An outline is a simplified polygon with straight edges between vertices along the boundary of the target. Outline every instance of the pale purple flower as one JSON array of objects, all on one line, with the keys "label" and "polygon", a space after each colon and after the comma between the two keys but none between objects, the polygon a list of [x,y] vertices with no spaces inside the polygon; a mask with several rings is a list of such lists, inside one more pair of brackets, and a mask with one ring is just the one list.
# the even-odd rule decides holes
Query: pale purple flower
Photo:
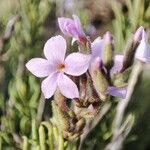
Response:
[{"label": "pale purple flower", "polygon": [[[110,71],[110,73],[111,75],[116,74],[120,72],[123,66],[123,57],[125,56],[121,55],[115,55],[114,60],[114,64]],[[127,87],[118,88],[113,86],[109,86],[108,89],[108,93],[112,96],[120,97],[120,98],[124,99],[126,97]]]},{"label": "pale purple flower", "polygon": [[[91,44],[92,54],[91,64],[93,64],[93,61],[98,67],[97,63],[101,63],[101,65],[98,66],[105,67],[102,65],[102,57],[104,42],[107,43],[111,43],[112,41],[112,37],[110,33],[108,32],[107,32],[104,37],[104,39],[101,39],[101,37],[96,38]],[[120,72],[123,66],[123,57],[125,56],[121,55],[115,55],[114,58],[114,64],[110,71],[110,73],[111,75],[116,74]],[[108,94],[114,96],[124,98],[126,94],[127,87],[119,88],[113,86],[109,86],[108,89]],[[90,65],[89,70],[90,73],[91,71],[91,69],[92,65]],[[97,58],[98,56],[99,58],[99,59]]]},{"label": "pale purple flower", "polygon": [[91,44],[92,56],[93,58],[98,57],[102,58],[103,48],[105,44],[110,44],[114,41],[112,41],[112,36],[110,32],[106,32],[106,34],[105,34],[103,39],[100,37],[96,38]]},{"label": "pale purple flower", "polygon": [[79,41],[84,43],[85,42],[87,41],[86,35],[85,34],[82,28],[82,27],[79,17],[75,15],[73,15],[73,19],[62,17],[58,18],[58,21],[59,27],[64,34],[68,36],[72,37]]},{"label": "pale purple flower", "polygon": [[[107,90],[107,92],[109,95],[119,97],[124,99],[126,95],[127,89],[127,87],[118,88],[113,86],[109,86]],[[114,58],[114,65],[111,70],[111,74],[114,74],[119,73],[122,68],[123,64],[123,55],[116,55]],[[92,60],[91,65],[89,71],[92,77],[92,73],[94,70],[101,69],[104,67],[102,63],[102,61],[100,57],[94,57],[96,58]]]},{"label": "pale purple flower", "polygon": [[[97,38],[91,43],[92,55],[92,60],[91,60],[92,62],[95,58],[100,57],[100,59],[102,59],[102,55],[103,51],[102,53],[104,41],[104,40],[100,38],[102,37],[99,37]],[[123,66],[123,57],[125,56],[121,55],[115,55],[114,60],[114,64],[110,71],[111,74],[115,74],[120,72]],[[107,36],[106,37],[106,41],[109,42],[110,42],[111,39]]]},{"label": "pale purple flower", "polygon": [[78,89],[76,85],[69,77],[65,75],[65,73],[69,75],[76,76],[78,76],[86,72],[88,68],[91,57],[90,55],[85,55],[78,52],[79,53],[73,53],[69,55],[68,55],[65,60],[66,47],[66,43],[65,39],[61,36],[60,35],[51,38],[47,41],[44,47],[44,54],[46,58],[47,59],[39,58],[34,58],[29,61],[26,65],[26,66],[31,73],[38,77],[48,77],[42,81],[41,89],[45,97],[46,98],[50,98],[54,93],[57,87],[63,95],[68,98],[78,98],[79,94]]},{"label": "pale purple flower", "polygon": [[135,58],[141,60],[141,61],[146,63],[150,63],[150,44],[148,44],[147,37],[145,32],[143,28],[142,33],[142,38],[138,47],[135,54]]}]

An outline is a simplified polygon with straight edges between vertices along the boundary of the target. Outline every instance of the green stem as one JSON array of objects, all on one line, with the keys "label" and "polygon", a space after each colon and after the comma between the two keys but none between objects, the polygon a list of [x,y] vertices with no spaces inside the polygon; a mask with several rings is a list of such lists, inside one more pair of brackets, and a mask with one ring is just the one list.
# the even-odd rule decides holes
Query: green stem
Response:
[{"label": "green stem", "polygon": [[[29,147],[28,143],[28,140],[26,136],[23,136],[23,145],[22,149],[24,150],[28,150],[28,145]],[[0,148],[0,150],[1,150],[1,149]]]},{"label": "green stem", "polygon": [[79,141],[77,140],[73,142],[71,141],[69,141],[68,144],[67,150],[77,150],[78,148],[79,143],[78,145]]},{"label": "green stem", "polygon": [[44,129],[45,128],[41,125],[39,128],[39,138],[40,146],[41,150],[46,150],[46,137]]},{"label": "green stem", "polygon": [[59,137],[59,143],[58,150],[64,150],[64,140],[60,132]]},{"label": "green stem", "polygon": [[32,119],[32,139],[36,140],[37,138],[37,133],[36,120],[34,119]]}]

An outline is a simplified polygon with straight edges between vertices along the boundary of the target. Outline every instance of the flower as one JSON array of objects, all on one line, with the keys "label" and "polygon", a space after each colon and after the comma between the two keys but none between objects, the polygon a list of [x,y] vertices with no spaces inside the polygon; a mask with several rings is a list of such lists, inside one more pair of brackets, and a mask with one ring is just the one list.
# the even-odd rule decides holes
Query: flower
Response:
[{"label": "flower", "polygon": [[[101,61],[102,60],[102,56],[103,50],[104,41],[105,40],[101,39],[101,37],[99,37],[95,39],[91,44],[92,56],[92,60],[91,60],[92,62],[95,58],[100,57]],[[123,64],[123,57],[125,56],[121,55],[115,55],[114,58],[114,64],[110,71],[110,74],[115,74],[119,72],[120,72],[121,68],[122,70]],[[105,39],[108,41],[109,44],[110,40],[109,38]]]},{"label": "flower", "polygon": [[[113,86],[109,86],[107,90],[108,90],[109,95],[119,97],[123,99],[125,99],[127,91],[127,86],[121,88],[119,87],[120,88]],[[123,66],[123,57],[125,56],[121,55],[115,55],[114,60],[114,64],[110,71],[111,76],[112,74],[116,74],[120,72]]]},{"label": "flower", "polygon": [[84,42],[88,41],[87,40],[86,36],[82,28],[80,20],[78,16],[74,15],[73,14],[73,19],[62,17],[58,18],[58,21],[59,27],[64,34],[68,36],[72,37],[79,41],[84,43]]},{"label": "flower", "polygon": [[101,57],[102,60],[103,51],[104,47],[105,44],[109,44],[113,42],[112,40],[112,36],[110,32],[106,32],[106,34],[105,34],[103,39],[100,37],[96,38],[91,44],[92,55],[94,59],[96,57]]},{"label": "flower", "polygon": [[135,58],[140,60],[141,61],[146,63],[150,63],[150,44],[148,44],[146,33],[145,32],[143,27],[142,31],[140,30],[142,33],[142,38],[138,47],[135,54]]},{"label": "flower", "polygon": [[91,57],[90,55],[87,55],[79,53],[73,53],[69,55],[68,55],[65,60],[66,47],[66,43],[65,39],[61,36],[60,35],[51,38],[47,41],[44,47],[44,54],[46,58],[47,59],[39,58],[34,58],[29,61],[26,65],[27,69],[33,74],[38,77],[48,77],[42,81],[41,88],[45,98],[50,98],[54,93],[57,87],[60,91],[65,97],[70,98],[78,98],[79,94],[78,89],[76,85],[69,77],[65,75],[65,73],[69,75],[78,76],[86,72],[88,68]]},{"label": "flower", "polygon": [[[103,47],[104,43],[104,39],[101,39],[101,37],[96,38],[91,44],[92,54],[92,56],[91,63],[95,62],[95,65],[97,65],[96,60],[102,60]],[[125,56],[121,55],[115,55],[114,58],[114,64],[110,71],[110,73],[111,75],[116,74],[120,72],[123,66],[123,57]],[[127,87],[119,88],[112,86],[108,86],[108,87],[107,91],[109,95],[118,97],[123,98],[125,98],[127,90]],[[108,43],[110,42],[110,37],[109,39],[107,35],[106,37],[107,37],[105,41]],[[90,65],[89,70],[90,74],[91,73],[92,65]],[[104,66],[101,64],[99,69],[103,68]],[[99,59],[97,58],[98,56],[99,58]]]}]

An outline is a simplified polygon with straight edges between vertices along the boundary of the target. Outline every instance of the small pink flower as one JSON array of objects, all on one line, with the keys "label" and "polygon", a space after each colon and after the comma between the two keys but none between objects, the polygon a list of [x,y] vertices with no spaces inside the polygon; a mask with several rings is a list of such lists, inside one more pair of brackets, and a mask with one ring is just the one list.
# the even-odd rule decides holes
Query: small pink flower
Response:
[{"label": "small pink flower", "polygon": [[78,17],[79,16],[73,15],[73,19],[63,17],[59,18],[58,17],[58,21],[59,27],[64,34],[68,36],[72,37],[79,41],[84,43],[84,42],[88,41],[87,40],[86,36],[82,28],[80,20]]},{"label": "small pink flower", "polygon": [[68,55],[65,60],[66,47],[66,43],[65,39],[61,36],[57,36],[50,38],[46,43],[44,47],[44,54],[46,58],[47,59],[39,58],[34,58],[29,61],[26,65],[26,66],[31,73],[38,77],[47,77],[46,79],[42,81],[41,89],[45,97],[46,98],[50,98],[54,93],[57,87],[58,87],[60,91],[65,97],[70,98],[78,98],[79,94],[78,89],[76,85],[70,78],[65,75],[65,73],[69,75],[78,76],[86,72],[88,68],[91,57],[90,55],[85,55],[78,52],[79,53],[73,53],[69,55]]},{"label": "small pink flower", "polygon": [[138,47],[135,54],[135,58],[141,60],[141,61],[146,63],[150,63],[150,44],[148,44],[146,33],[145,32],[143,27],[140,31],[143,33],[141,33],[142,37],[141,35],[142,38]]}]

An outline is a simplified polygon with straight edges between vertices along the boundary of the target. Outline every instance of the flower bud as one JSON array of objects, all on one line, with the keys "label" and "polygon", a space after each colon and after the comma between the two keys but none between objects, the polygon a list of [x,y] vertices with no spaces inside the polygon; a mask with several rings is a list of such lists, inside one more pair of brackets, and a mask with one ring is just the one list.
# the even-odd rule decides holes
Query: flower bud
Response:
[{"label": "flower bud", "polygon": [[136,50],[135,57],[137,59],[145,63],[150,63],[150,44],[148,44],[148,42],[147,38],[148,38],[146,33],[143,29],[142,36],[142,38],[139,45]]},{"label": "flower bud", "polygon": [[86,43],[86,40],[87,42],[86,36],[83,30],[79,17],[75,15],[71,16],[74,18],[72,19],[63,17],[59,18],[58,19],[59,28],[60,28],[62,32],[66,35],[74,38],[81,43]]},{"label": "flower bud", "polygon": [[108,82],[104,74],[102,61],[101,60],[98,56],[92,63],[91,66],[90,72],[92,79],[94,87],[97,93],[101,100],[105,100],[106,98],[106,94],[108,86]]},{"label": "flower bud", "polygon": [[143,27],[140,27],[136,32],[134,36],[130,39],[128,44],[127,45],[125,49],[125,53],[123,63],[123,67],[121,71],[122,72],[131,66],[133,63],[136,50],[140,43],[142,39],[142,36],[144,29]]},{"label": "flower bud", "polygon": [[55,122],[57,126],[58,127],[63,131],[64,130],[68,130],[70,126],[69,119],[69,115],[64,111],[60,109],[62,108],[58,107],[58,105],[54,102],[52,102],[52,105],[53,115],[56,120],[56,122]]},{"label": "flower bud", "polygon": [[134,35],[134,42],[140,42],[142,38],[142,33],[143,35],[144,28],[142,26],[138,28]]},{"label": "flower bud", "polygon": [[110,32],[106,32],[106,34],[104,36],[104,42],[103,49],[103,53],[102,57],[104,65],[107,69],[108,70],[110,70],[113,65],[114,50],[114,47],[112,43],[112,36]]},{"label": "flower bud", "polygon": [[113,86],[120,88],[121,87],[127,86],[127,84],[131,71],[131,67],[125,70],[125,71],[121,73],[113,74],[111,77],[111,79]]}]

